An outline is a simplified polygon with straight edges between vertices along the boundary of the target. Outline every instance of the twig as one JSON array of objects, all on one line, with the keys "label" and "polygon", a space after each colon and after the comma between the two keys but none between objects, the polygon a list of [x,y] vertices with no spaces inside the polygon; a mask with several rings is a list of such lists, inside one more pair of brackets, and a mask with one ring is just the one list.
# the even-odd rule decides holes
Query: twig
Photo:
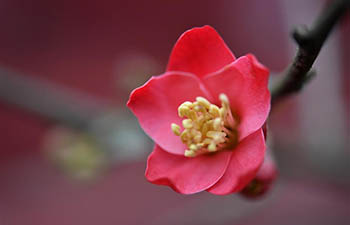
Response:
[{"label": "twig", "polygon": [[293,30],[292,35],[298,45],[298,49],[295,57],[292,63],[287,68],[284,73],[282,80],[273,87],[271,91],[272,95],[271,104],[273,105],[289,95],[301,90],[304,84],[306,84],[316,73],[310,70],[330,32],[334,26],[346,12],[350,5],[350,0],[335,0],[329,4],[315,21],[309,29],[305,25],[299,26]]}]

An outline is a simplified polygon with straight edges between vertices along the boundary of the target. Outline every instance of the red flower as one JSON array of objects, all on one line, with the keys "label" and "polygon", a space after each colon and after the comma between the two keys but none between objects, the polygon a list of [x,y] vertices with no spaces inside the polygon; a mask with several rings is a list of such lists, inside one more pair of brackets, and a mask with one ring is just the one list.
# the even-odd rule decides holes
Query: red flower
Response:
[{"label": "red flower", "polygon": [[[270,109],[270,94],[267,88],[269,71],[259,63],[253,55],[247,55],[236,59],[216,31],[209,26],[188,30],[178,40],[171,54],[167,70],[164,74],[151,78],[147,83],[133,91],[127,104],[136,116],[145,132],[157,143],[147,161],[146,178],[152,183],[171,186],[175,191],[185,194],[191,194],[205,190],[212,193],[222,195],[237,192],[243,189],[255,176],[264,159],[265,143],[262,127],[266,120]],[[183,124],[183,129],[177,124]]]}]

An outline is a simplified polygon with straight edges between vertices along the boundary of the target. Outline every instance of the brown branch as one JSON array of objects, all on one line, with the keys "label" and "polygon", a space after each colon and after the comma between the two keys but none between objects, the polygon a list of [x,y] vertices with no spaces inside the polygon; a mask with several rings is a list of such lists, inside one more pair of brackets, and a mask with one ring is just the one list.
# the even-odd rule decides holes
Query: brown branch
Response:
[{"label": "brown branch", "polygon": [[325,7],[325,8],[309,29],[305,26],[300,26],[293,30],[292,35],[298,46],[298,49],[295,57],[292,62],[287,68],[284,73],[282,80],[273,87],[271,91],[272,96],[271,103],[272,105],[290,95],[301,90],[304,84],[306,84],[316,73],[310,70],[320,51],[324,43],[335,24],[336,24],[345,13],[350,6],[350,0],[335,0]]}]

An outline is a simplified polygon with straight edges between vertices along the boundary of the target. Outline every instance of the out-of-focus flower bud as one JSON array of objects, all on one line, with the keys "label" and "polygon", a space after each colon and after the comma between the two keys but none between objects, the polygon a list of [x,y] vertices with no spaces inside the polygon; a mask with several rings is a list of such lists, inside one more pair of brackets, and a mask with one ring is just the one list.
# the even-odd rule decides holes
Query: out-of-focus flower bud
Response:
[{"label": "out-of-focus flower bud", "polygon": [[241,192],[242,195],[249,198],[258,198],[264,196],[265,193],[272,187],[273,183],[276,178],[278,174],[275,161],[271,154],[269,149],[268,149],[263,163],[256,176]]}]

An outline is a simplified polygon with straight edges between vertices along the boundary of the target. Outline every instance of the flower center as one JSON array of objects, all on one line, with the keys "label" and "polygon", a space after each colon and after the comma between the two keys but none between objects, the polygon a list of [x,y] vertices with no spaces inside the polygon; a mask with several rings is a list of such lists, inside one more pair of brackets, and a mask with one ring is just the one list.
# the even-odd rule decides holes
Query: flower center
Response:
[{"label": "flower center", "polygon": [[228,97],[224,94],[220,94],[219,98],[221,101],[221,108],[211,103],[206,99],[202,97],[197,97],[195,102],[191,102],[187,101],[181,104],[178,108],[178,115],[183,118],[182,123],[184,130],[181,132],[180,126],[174,123],[171,124],[171,128],[174,134],[180,137],[182,142],[187,145],[184,155],[187,157],[194,157],[201,154],[210,153],[232,148],[237,142],[237,137],[236,124],[230,108]]}]

